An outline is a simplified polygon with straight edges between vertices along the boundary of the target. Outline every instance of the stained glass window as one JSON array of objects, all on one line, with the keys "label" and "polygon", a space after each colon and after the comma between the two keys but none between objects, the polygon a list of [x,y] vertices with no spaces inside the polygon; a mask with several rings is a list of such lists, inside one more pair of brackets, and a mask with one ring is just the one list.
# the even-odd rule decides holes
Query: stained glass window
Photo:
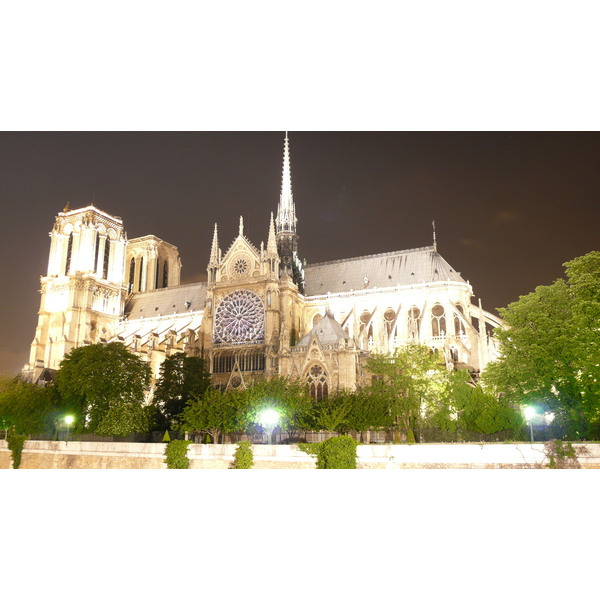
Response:
[{"label": "stained glass window", "polygon": [[213,337],[216,343],[239,344],[264,341],[264,314],[265,310],[261,299],[253,292],[246,290],[240,290],[227,295],[221,302],[216,310]]},{"label": "stained glass window", "polygon": [[314,363],[307,372],[306,377],[307,383],[309,387],[310,393],[313,398],[318,400],[328,397],[328,381],[327,372],[320,363]]}]

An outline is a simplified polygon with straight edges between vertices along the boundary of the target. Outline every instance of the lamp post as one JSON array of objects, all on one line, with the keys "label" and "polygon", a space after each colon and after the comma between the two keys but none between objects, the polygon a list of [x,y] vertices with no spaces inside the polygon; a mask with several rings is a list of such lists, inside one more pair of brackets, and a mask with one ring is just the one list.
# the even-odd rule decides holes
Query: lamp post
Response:
[{"label": "lamp post", "polygon": [[270,446],[271,442],[272,434],[279,421],[279,416],[278,412],[273,409],[266,409],[261,413],[260,422],[261,424],[267,432],[268,439],[267,442]]},{"label": "lamp post", "polygon": [[535,408],[531,406],[529,406],[525,408],[525,416],[530,429],[530,438],[532,445],[534,442],[532,423],[532,418],[536,413]]},{"label": "lamp post", "polygon": [[74,421],[74,417],[70,415],[64,417],[64,421],[67,426],[66,442],[68,442],[69,432],[70,426],[73,422]]}]

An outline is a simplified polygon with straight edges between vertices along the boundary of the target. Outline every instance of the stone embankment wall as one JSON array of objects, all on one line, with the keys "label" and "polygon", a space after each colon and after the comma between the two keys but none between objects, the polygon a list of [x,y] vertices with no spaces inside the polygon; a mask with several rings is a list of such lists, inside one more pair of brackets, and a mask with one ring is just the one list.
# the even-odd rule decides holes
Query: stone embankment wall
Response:
[{"label": "stone embankment wall", "polygon": [[[357,448],[358,468],[373,469],[388,469],[517,468],[538,468],[547,463],[543,443],[535,444],[466,444],[362,445]],[[42,441],[30,440],[25,442],[20,469],[165,469],[164,453],[165,443],[122,443],[114,442]],[[315,469],[315,459],[301,451],[294,445],[253,445],[255,469]],[[209,445],[205,444],[191,444],[189,448],[190,469],[228,469],[233,460],[236,444]],[[600,444],[574,444],[575,448],[585,446],[588,455],[578,458],[582,468],[600,468]],[[0,468],[6,469],[11,468],[11,455],[5,440],[0,440]]]}]

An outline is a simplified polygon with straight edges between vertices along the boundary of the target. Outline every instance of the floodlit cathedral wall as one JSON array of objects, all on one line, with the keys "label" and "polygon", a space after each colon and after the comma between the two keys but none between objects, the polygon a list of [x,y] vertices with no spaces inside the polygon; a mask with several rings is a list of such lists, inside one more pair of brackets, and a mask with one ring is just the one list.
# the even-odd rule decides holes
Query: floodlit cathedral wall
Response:
[{"label": "floodlit cathedral wall", "polygon": [[409,342],[423,343],[438,352],[449,367],[481,371],[499,352],[491,332],[502,321],[472,302],[473,287],[440,256],[435,241],[432,246],[303,266],[298,254],[295,209],[292,195],[289,144],[286,136],[281,194],[277,212],[264,227],[268,243],[255,246],[245,235],[241,217],[238,236],[223,254],[216,224],[210,251],[207,282],[180,285],[181,262],[176,247],[152,235],[128,241],[121,218],[111,216],[93,206],[72,210],[68,206],[58,215],[52,232],[47,276],[41,277],[41,300],[38,325],[23,376],[34,381],[46,379],[70,350],[90,343],[120,341],[150,364],[156,378],[165,358],[179,351],[205,358],[212,374],[213,384],[226,388],[245,386],[257,379],[279,375],[302,379],[318,398],[337,388],[353,389],[369,381],[363,365],[371,352],[387,353]]}]

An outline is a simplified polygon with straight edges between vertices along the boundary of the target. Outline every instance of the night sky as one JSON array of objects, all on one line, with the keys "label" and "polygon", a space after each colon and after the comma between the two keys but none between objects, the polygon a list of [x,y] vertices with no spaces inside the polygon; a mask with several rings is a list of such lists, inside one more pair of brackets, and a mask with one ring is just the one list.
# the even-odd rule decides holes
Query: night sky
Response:
[{"label": "night sky", "polygon": [[[475,294],[491,312],[564,275],[563,262],[600,248],[598,229],[600,190],[600,133],[479,133],[289,132],[293,190],[298,220],[299,255],[311,263],[426,246],[432,243],[432,219],[436,223],[438,251],[473,286]],[[245,233],[257,247],[267,239],[270,211],[276,212],[280,192],[284,131],[269,132],[147,133],[0,133],[0,205],[3,211],[1,244],[3,293],[1,301],[0,372],[16,373],[26,364],[37,321],[39,277],[46,274],[51,230],[57,213],[69,202],[72,209],[92,204],[122,218],[129,238],[153,234],[177,246],[183,263],[182,284],[205,279],[214,223],[218,223],[220,247],[224,253],[237,234],[240,214],[244,217]]]}]

